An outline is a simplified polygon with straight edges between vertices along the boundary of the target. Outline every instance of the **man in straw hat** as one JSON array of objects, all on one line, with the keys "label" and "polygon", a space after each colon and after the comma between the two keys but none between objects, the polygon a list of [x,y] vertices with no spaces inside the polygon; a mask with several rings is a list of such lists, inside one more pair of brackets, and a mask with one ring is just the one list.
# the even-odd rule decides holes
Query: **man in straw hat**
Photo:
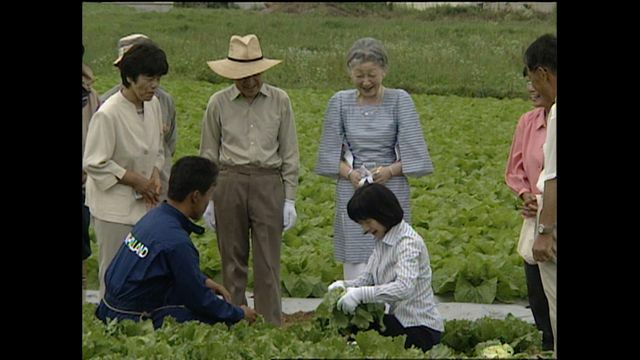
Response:
[{"label": "man in straw hat", "polygon": [[286,92],[263,82],[261,74],[282,61],[264,58],[257,35],[250,34],[245,36],[232,35],[230,41],[228,55],[225,59],[207,62],[208,66],[220,76],[234,80],[234,84],[213,94],[209,100],[203,119],[200,149],[200,155],[216,162],[221,169],[217,186],[205,214],[205,223],[217,232],[218,245],[221,256],[224,286],[230,291],[233,304],[246,305],[247,266],[249,255],[249,232],[251,236],[254,264],[254,290],[256,311],[264,316],[265,320],[276,325],[281,325],[280,269],[280,252],[282,233],[293,226],[297,217],[294,203],[298,182],[299,158],[294,117],[290,100]]},{"label": "man in straw hat", "polygon": [[[174,101],[171,95],[165,90],[159,86],[155,89],[155,95],[160,102],[162,112],[163,132],[163,145],[165,161],[164,167],[160,173],[161,187],[160,200],[161,202],[167,199],[168,181],[172,164],[172,158],[175,154],[177,137],[176,114],[176,109]],[[133,34],[122,38],[118,42],[118,56],[114,62],[114,67],[118,66],[125,52],[127,51],[135,44],[147,41],[151,41],[148,36],[141,34]],[[101,101],[103,102],[117,92],[122,88],[122,84],[118,84],[106,92],[101,97]]]}]

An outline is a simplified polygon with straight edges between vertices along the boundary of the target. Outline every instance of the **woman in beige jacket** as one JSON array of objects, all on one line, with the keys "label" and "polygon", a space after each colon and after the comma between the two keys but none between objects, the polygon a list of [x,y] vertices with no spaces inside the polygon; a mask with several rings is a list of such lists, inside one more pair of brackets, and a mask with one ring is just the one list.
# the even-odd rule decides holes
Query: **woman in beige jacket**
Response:
[{"label": "woman in beige jacket", "polygon": [[168,65],[164,51],[150,41],[132,46],[124,55],[119,65],[123,87],[121,91],[109,98],[93,116],[89,125],[83,160],[83,169],[88,175],[86,186],[86,203],[90,209],[99,250],[99,262],[100,300],[104,294],[104,274],[120,245],[135,223],[151,208],[157,205],[161,188],[159,173],[164,164],[164,152],[162,142],[162,117],[160,103],[153,93],[159,84],[160,78],[168,72]]}]

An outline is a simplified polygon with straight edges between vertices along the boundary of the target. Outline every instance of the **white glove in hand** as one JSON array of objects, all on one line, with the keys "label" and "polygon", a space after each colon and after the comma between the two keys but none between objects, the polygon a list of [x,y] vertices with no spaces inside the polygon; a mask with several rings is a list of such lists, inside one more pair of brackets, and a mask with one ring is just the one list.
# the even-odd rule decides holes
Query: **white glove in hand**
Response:
[{"label": "white glove in hand", "polygon": [[211,230],[215,230],[216,228],[215,218],[214,213],[214,204],[212,200],[210,200],[206,209],[203,216],[205,225],[211,229]]},{"label": "white glove in hand", "polygon": [[293,200],[285,199],[283,214],[283,220],[284,232],[294,226],[297,218],[297,214],[295,208],[295,203]]},{"label": "white glove in hand", "polygon": [[339,280],[335,281],[329,285],[327,290],[329,292],[337,288],[341,288],[344,289],[346,288],[343,280]]},{"label": "white glove in hand", "polygon": [[356,307],[361,303],[363,296],[363,289],[356,287],[349,287],[345,290],[348,291],[338,300],[337,304],[337,308],[347,314],[351,314],[355,312]]},{"label": "white glove in hand", "polygon": [[363,164],[358,171],[361,173],[361,179],[359,182],[358,186],[362,186],[367,182],[371,184],[374,182],[373,178],[373,174]]}]

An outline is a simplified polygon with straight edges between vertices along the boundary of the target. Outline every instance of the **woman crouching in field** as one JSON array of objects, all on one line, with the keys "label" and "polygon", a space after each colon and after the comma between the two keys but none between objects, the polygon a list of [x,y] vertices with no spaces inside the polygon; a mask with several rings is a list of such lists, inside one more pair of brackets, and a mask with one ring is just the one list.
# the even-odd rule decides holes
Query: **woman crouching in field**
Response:
[{"label": "woman crouching in field", "polygon": [[390,305],[389,312],[383,319],[385,330],[376,329],[382,336],[393,336],[406,335],[405,349],[413,345],[425,351],[439,343],[444,329],[443,320],[435,304],[431,281],[432,275],[428,251],[422,237],[407,223],[403,220],[403,211],[394,193],[382,184],[372,183],[358,188],[347,204],[347,211],[350,218],[361,225],[364,233],[371,233],[376,240],[373,252],[366,265],[364,272],[354,280],[339,280],[329,285],[329,291],[339,287],[346,288],[346,293],[338,300],[337,307],[346,313],[353,313],[359,303],[386,303]]}]

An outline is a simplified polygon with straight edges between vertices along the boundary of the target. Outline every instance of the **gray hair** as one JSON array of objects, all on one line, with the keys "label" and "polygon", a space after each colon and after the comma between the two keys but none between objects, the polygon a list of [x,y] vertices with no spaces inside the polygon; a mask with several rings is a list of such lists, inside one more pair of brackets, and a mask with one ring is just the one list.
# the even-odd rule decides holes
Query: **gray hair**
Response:
[{"label": "gray hair", "polygon": [[352,46],[347,55],[347,67],[349,71],[355,66],[359,65],[366,62],[372,62],[380,66],[383,70],[387,69],[388,60],[386,51],[383,45],[379,40],[370,37],[366,37],[357,40]]}]

